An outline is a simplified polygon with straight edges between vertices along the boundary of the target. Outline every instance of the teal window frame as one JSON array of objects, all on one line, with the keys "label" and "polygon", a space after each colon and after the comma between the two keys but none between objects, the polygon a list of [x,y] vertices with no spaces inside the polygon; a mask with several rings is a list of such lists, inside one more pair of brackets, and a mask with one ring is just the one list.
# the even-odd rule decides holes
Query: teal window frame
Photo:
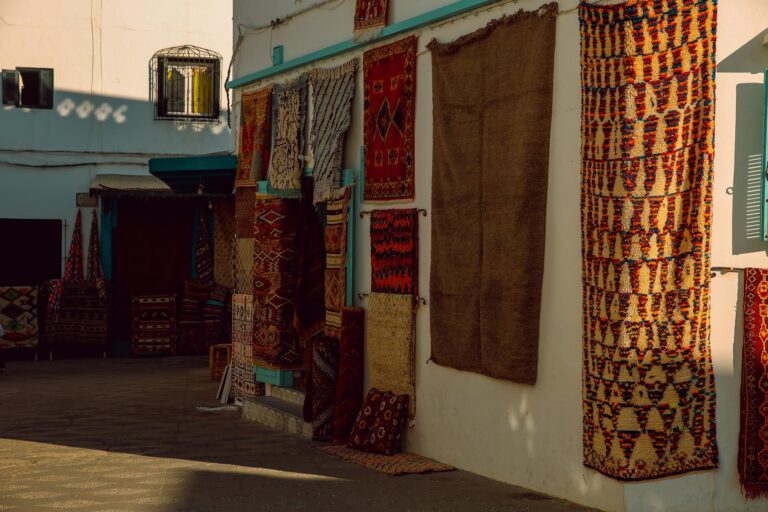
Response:
[{"label": "teal window frame", "polygon": [[762,143],[762,160],[761,165],[762,181],[761,179],[762,187],[761,194],[762,198],[761,209],[761,239],[764,241],[768,240],[768,145],[768,68],[764,72],[764,101],[763,110]]}]

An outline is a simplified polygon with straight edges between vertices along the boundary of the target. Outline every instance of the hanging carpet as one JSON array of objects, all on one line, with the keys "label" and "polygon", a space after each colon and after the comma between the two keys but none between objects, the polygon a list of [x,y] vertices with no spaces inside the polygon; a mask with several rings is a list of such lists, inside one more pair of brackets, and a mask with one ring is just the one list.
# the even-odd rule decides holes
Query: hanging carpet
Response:
[{"label": "hanging carpet", "polygon": [[212,250],[206,211],[205,209],[201,207],[198,223],[197,239],[195,247],[196,253],[195,265],[196,264],[197,279],[200,284],[207,286],[212,286],[214,282],[214,266]]},{"label": "hanging carpet", "polygon": [[38,287],[14,286],[16,287],[0,287],[0,324],[4,328],[4,333],[0,338],[0,349],[13,348],[33,348],[37,346],[39,333],[38,324]]},{"label": "hanging carpet", "polygon": [[[522,11],[490,22],[486,27],[448,43],[429,42],[428,48],[432,53],[433,126],[432,231],[430,298],[431,359],[438,364],[525,384],[535,384],[538,364],[539,321],[544,263],[544,250],[557,5],[550,2],[535,12]],[[511,57],[509,49],[522,49]]]},{"label": "hanging carpet", "polygon": [[409,200],[414,198],[415,192],[414,172],[415,168],[414,150],[416,82],[416,36],[411,36],[394,43],[366,51],[364,55],[364,125],[363,130],[365,161],[364,196],[366,201]]},{"label": "hanging carpet", "polygon": [[253,231],[254,213],[256,190],[255,186],[241,187],[235,190],[235,234],[238,239],[253,238]]},{"label": "hanging carpet", "polygon": [[415,416],[415,315],[415,297],[408,295],[388,294],[372,292],[368,299],[366,342],[365,346],[369,386],[401,395],[408,395],[409,399],[408,406],[410,419]]},{"label": "hanging carpet", "polygon": [[176,351],[176,297],[172,295],[142,295],[132,297],[132,343],[134,355],[156,355],[161,354],[174,355]]},{"label": "hanging carpet", "polygon": [[260,196],[256,202],[254,222],[253,279],[254,317],[253,327],[254,357],[258,365],[272,368],[287,369],[301,368],[305,363],[303,351],[293,325],[294,318],[297,257],[296,244],[296,234],[299,224],[299,201],[295,200]]},{"label": "hanging carpet", "polygon": [[64,273],[62,279],[65,281],[81,281],[84,279],[83,260],[83,251],[82,228],[81,211],[78,209],[71,239],[69,253],[65,265]]},{"label": "hanging carpet", "polygon": [[99,235],[99,230],[96,210],[92,210],[92,220],[89,241],[88,257],[87,276],[87,280],[93,283],[96,287],[98,292],[99,298],[103,299],[107,299],[107,291],[106,282],[103,269],[100,252]]},{"label": "hanging carpet", "polygon": [[233,395],[240,399],[264,395],[263,384],[256,382],[254,373],[253,344],[252,330],[253,326],[253,304],[252,295],[236,294],[232,296],[232,355],[231,366]]},{"label": "hanging carpet", "polygon": [[309,73],[309,80],[312,86],[313,110],[311,144],[314,161],[313,167],[314,187],[313,203],[318,203],[329,199],[341,186],[343,147],[344,138],[351,122],[351,106],[355,88],[358,59],[356,58],[340,66],[330,69],[315,69]]},{"label": "hanging carpet", "polygon": [[275,86],[274,91],[274,107],[276,119],[275,138],[267,175],[270,187],[277,191],[286,190],[297,190],[301,188],[302,161],[304,141],[303,136],[306,113],[306,81],[302,78],[298,83],[286,86]]},{"label": "hanging carpet", "polygon": [[377,36],[386,25],[387,21],[388,7],[388,0],[356,0],[353,36],[353,41],[367,41]]},{"label": "hanging carpet", "polygon": [[718,454],[715,431],[715,388],[710,348],[710,258],[714,125],[716,0],[639,0],[610,6],[581,3],[582,136],[581,205],[583,289],[583,377],[584,465],[620,480],[641,480],[718,467]]},{"label": "hanging carpet", "polygon": [[360,307],[344,307],[341,314],[342,318],[342,330],[339,342],[339,364],[335,395],[335,404],[333,412],[333,441],[345,444],[347,440],[363,401],[364,373],[364,320],[365,310]]},{"label": "hanging carpet", "polygon": [[341,335],[341,310],[346,305],[347,277],[347,253],[349,213],[351,194],[351,187],[345,187],[332,199],[328,201],[325,234],[326,267],[325,272],[325,304],[326,316],[325,335],[339,339]]},{"label": "hanging carpet", "polygon": [[231,200],[220,199],[213,202],[214,245],[214,282],[229,289],[234,288],[233,264],[234,229],[235,215],[234,202]]},{"label": "hanging carpet", "polygon": [[64,281],[62,284],[60,309],[55,319],[47,324],[45,339],[48,345],[85,345],[106,346],[109,327],[109,303],[105,294],[101,292],[95,281]]},{"label": "hanging carpet", "polygon": [[311,376],[312,374],[312,397],[313,441],[330,441],[333,433],[333,416],[335,400],[336,386],[339,368],[339,342],[332,338],[324,338],[312,341],[313,353]]},{"label": "hanging carpet", "polygon": [[312,203],[313,191],[313,179],[305,178],[302,182],[302,197],[300,207],[300,216],[297,237],[296,305],[294,313],[294,328],[299,335],[300,343],[304,346],[310,339],[323,334],[325,326],[325,286],[324,277],[326,262],[326,256],[324,246],[324,233],[319,216]]},{"label": "hanging carpet", "polygon": [[266,88],[254,92],[242,93],[241,98],[241,119],[237,171],[235,182],[235,187],[254,187],[256,182],[265,179],[269,161],[271,145],[271,126],[272,88]]},{"label": "hanging carpet", "polygon": [[738,466],[740,483],[748,499],[768,497],[768,269],[747,268],[744,272],[744,335],[742,359],[740,432],[739,437]]},{"label": "hanging carpet", "polygon": [[371,290],[375,292],[418,295],[418,209],[395,209],[393,210],[374,210],[371,214],[370,232],[371,242]]}]

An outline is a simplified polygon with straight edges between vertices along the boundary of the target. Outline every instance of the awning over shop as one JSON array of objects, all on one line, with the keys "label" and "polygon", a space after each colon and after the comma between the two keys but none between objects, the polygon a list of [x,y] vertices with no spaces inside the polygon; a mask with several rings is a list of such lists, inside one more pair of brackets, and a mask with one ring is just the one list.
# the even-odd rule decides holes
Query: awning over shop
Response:
[{"label": "awning over shop", "polygon": [[100,174],[95,176],[90,185],[90,193],[96,195],[129,196],[141,196],[145,197],[148,195],[168,196],[173,194],[173,190],[165,182],[151,175],[131,175],[109,174]]},{"label": "awning over shop", "polygon": [[236,156],[230,155],[209,155],[207,156],[154,158],[149,160],[150,173],[164,182],[176,193],[187,194],[203,194],[212,195],[231,194],[234,186],[234,179],[237,162]]}]

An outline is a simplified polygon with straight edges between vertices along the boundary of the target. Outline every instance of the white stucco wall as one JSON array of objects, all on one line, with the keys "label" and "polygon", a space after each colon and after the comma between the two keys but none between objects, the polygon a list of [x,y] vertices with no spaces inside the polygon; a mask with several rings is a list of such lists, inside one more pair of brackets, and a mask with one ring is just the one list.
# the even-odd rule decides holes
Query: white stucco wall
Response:
[{"label": "white stucco wall", "polygon": [[[741,495],[736,468],[741,354],[741,276],[734,273],[712,279],[712,343],[717,386],[717,423],[721,460],[720,470],[626,485],[582,467],[581,352],[581,289],[579,205],[580,137],[579,33],[575,12],[558,17],[548,198],[545,271],[542,303],[538,383],[534,386],[520,385],[426,363],[430,356],[429,305],[420,309],[417,318],[417,418],[408,434],[405,448],[496,479],[531,488],[609,511],[709,511],[768,510],[768,501],[745,502]],[[753,190],[759,190],[762,102],[762,69],[768,66],[768,48],[761,45],[768,21],[768,4],[763,0],[721,0],[718,37],[717,130],[713,254],[713,266],[767,266],[766,245],[755,239]],[[272,31],[248,32],[235,62],[235,78],[269,66],[272,45],[283,44],[287,60],[351,37],[354,0],[346,0],[306,14]],[[432,165],[431,64],[428,51],[418,56],[416,132],[416,200],[408,205],[429,209]],[[545,0],[518,0],[418,32],[420,53],[431,39],[450,40],[481,27],[501,14],[539,7]],[[235,23],[261,25],[311,3],[234,0]],[[359,224],[356,236],[356,292],[370,289],[370,249],[367,217]],[[345,166],[357,168],[362,140],[362,76],[359,76],[351,129],[346,141]],[[391,0],[390,24],[447,4],[448,0]],[[420,288],[429,302],[430,217],[420,219]],[[348,60],[348,54],[317,65],[329,67]],[[560,0],[561,11],[577,6],[576,0]],[[277,79],[282,82],[298,75],[303,69]],[[252,85],[259,88],[273,81],[269,80]],[[367,204],[366,209],[390,206]]]},{"label": "white stucco wall", "polygon": [[[226,100],[223,84],[232,51],[232,3],[200,0],[103,0],[99,1],[83,0],[3,0],[0,4],[0,67],[10,69],[17,67],[49,67],[54,69],[54,106],[52,110],[24,109],[7,106],[0,107],[0,218],[34,218],[63,219],[69,227],[68,238],[76,214],[75,193],[87,191],[92,178],[98,173],[148,174],[148,158],[167,155],[191,155],[229,151],[232,141],[226,121]],[[221,118],[219,123],[193,126],[169,121],[154,121],[154,105],[149,100],[149,60],[158,49],[190,43],[222,54]],[[41,168],[28,165],[67,166]],[[86,223],[84,233],[87,244],[88,227]]]}]

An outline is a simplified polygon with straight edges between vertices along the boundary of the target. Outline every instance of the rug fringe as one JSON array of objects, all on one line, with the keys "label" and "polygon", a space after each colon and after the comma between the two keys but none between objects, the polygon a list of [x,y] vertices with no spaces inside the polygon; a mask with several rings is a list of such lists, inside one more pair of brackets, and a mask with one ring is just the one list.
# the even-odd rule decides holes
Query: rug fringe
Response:
[{"label": "rug fringe", "polygon": [[538,17],[555,16],[558,14],[559,7],[557,2],[550,2],[533,11],[527,11],[522,9],[511,15],[505,15],[497,19],[492,20],[484,27],[475,31],[460,37],[452,42],[442,43],[433,38],[426,47],[431,53],[439,55],[447,55],[455,53],[466,45],[486,38],[496,30],[499,26],[514,24]]},{"label": "rug fringe", "polygon": [[743,493],[748,500],[754,500],[759,499],[768,498],[768,482],[761,484],[742,484],[742,489]]},{"label": "rug fringe", "polygon": [[384,27],[383,25],[381,26],[376,26],[372,28],[358,29],[354,29],[352,40],[356,43],[362,43],[367,42],[375,38],[380,34]]},{"label": "rug fringe", "polygon": [[325,79],[341,79],[345,74],[356,72],[358,68],[358,58],[356,57],[334,68],[317,68],[308,72],[310,80]]}]

